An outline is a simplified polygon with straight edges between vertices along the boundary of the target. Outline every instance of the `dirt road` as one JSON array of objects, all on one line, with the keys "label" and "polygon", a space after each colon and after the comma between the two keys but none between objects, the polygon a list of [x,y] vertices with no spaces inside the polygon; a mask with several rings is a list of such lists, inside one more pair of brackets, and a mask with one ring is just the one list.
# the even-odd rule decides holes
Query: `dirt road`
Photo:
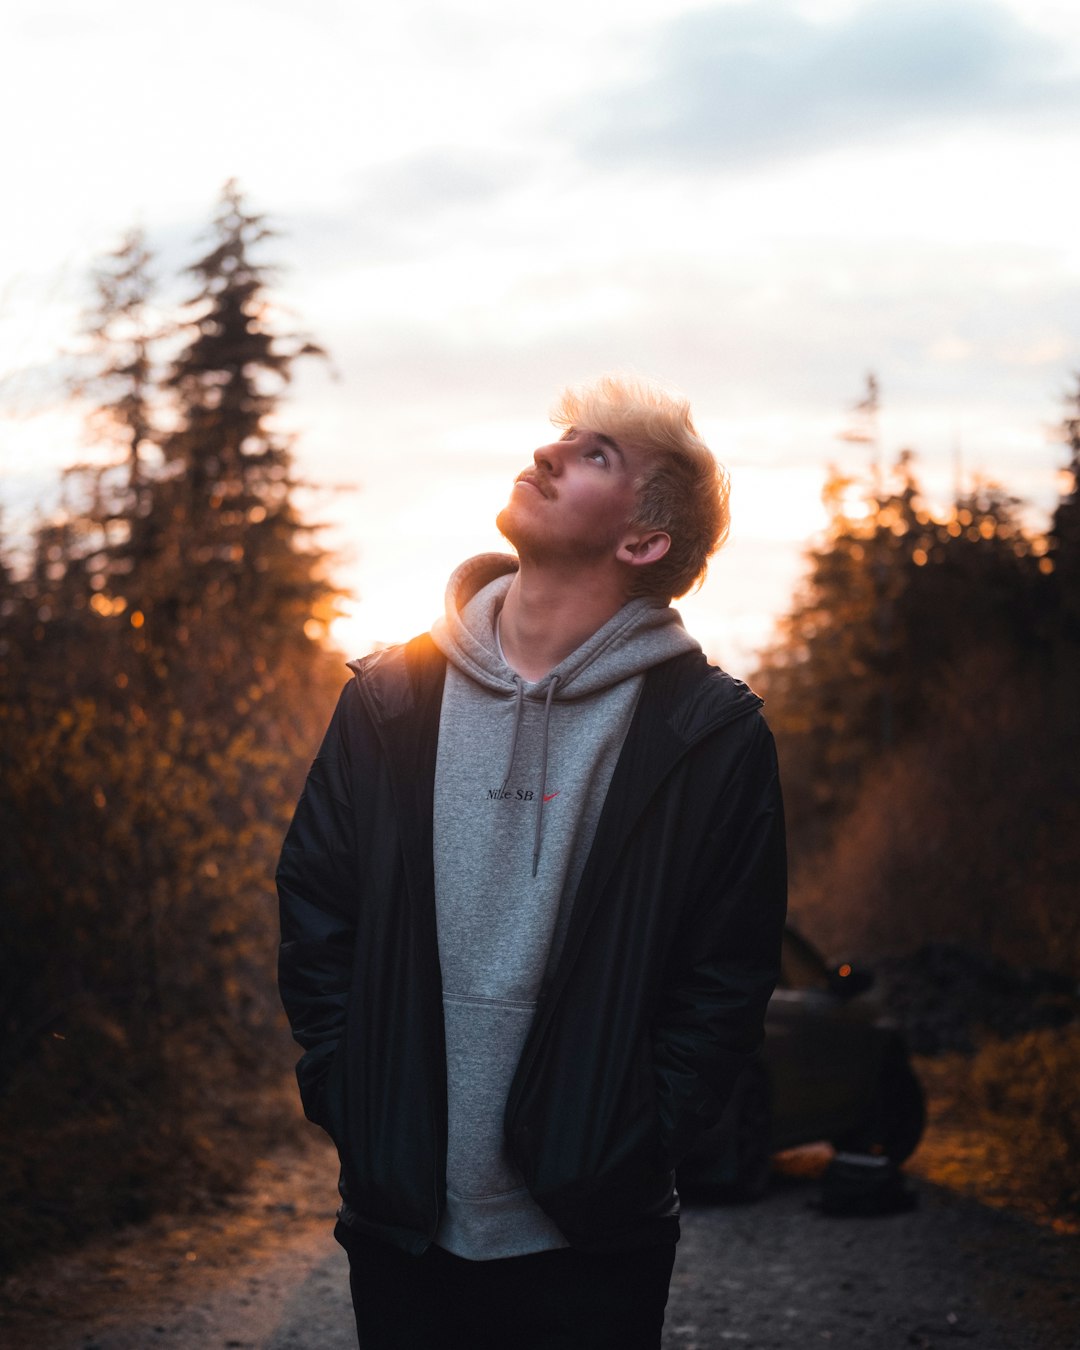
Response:
[{"label": "dirt road", "polygon": [[[817,1181],[781,1177],[765,1201],[746,1207],[687,1206],[668,1312],[664,1350],[711,1350],[715,1347],[864,1350],[946,1347],[965,1341],[980,1350],[1075,1350],[1080,1344],[1080,1242],[915,1180],[919,1203],[911,1212],[872,1218],[829,1218],[816,1211]],[[38,1266],[5,1283],[0,1318],[0,1346],[17,1350],[355,1350],[343,1257],[330,1236],[334,1203],[332,1158],[320,1143],[303,1155],[285,1154],[259,1163],[254,1188],[221,1212],[180,1227],[164,1219]]]}]

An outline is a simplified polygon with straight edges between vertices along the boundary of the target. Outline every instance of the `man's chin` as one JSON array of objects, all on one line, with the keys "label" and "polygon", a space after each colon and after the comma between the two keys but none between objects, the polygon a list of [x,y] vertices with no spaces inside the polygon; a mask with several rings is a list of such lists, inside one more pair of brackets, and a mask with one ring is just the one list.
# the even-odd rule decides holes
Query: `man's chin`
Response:
[{"label": "man's chin", "polygon": [[515,520],[513,507],[513,503],[508,503],[498,514],[495,519],[495,525],[499,532],[513,547],[518,548],[521,531],[520,521]]}]

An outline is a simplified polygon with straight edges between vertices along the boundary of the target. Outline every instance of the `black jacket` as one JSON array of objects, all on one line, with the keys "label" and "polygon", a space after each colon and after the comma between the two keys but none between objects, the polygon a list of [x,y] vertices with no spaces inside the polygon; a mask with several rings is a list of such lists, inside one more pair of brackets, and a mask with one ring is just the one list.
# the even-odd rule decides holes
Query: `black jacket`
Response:
[{"label": "black jacket", "polygon": [[[669,1211],[673,1169],[700,1130],[717,1121],[741,1069],[761,1040],[765,1008],[777,976],[786,891],[783,817],[774,746],[756,696],[694,651],[650,670],[614,774],[577,894],[560,959],[541,990],[536,1015],[509,1093],[504,1120],[508,1149],[534,1197],[574,1247],[599,1250],[647,1244],[675,1231]],[[305,1112],[331,1135],[340,1151],[344,1222],[416,1254],[431,1244],[444,1200],[447,1128],[446,1075],[432,857],[433,787],[445,661],[427,635],[355,663],[287,833],[277,876],[281,908],[280,990],[296,1039],[306,1051],[296,1068]]]}]

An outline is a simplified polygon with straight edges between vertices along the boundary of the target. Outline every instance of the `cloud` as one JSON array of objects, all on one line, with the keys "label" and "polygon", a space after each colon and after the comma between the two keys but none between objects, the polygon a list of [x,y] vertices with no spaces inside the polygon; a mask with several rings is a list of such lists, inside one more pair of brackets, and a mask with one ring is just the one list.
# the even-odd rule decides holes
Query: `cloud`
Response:
[{"label": "cloud", "polygon": [[[503,296],[494,316],[473,309],[451,325],[418,309],[366,326],[343,322],[319,332],[348,376],[340,396],[354,402],[346,424],[369,427],[376,445],[409,445],[409,456],[442,443],[447,428],[513,421],[534,412],[540,430],[549,401],[561,385],[616,367],[666,377],[687,390],[701,415],[742,425],[777,414],[791,423],[790,433],[763,424],[759,439],[724,448],[724,455],[827,458],[868,367],[877,370],[891,415],[918,408],[936,429],[934,436],[907,438],[920,449],[948,443],[957,409],[1027,431],[1037,444],[1039,419],[1056,415],[1055,391],[1077,342],[1080,280],[1063,276],[1053,251],[998,244],[837,243],[776,245],[758,257],[668,255],[638,262],[628,280],[623,260],[613,260],[606,272],[591,259],[544,283],[554,318],[541,332],[531,320],[533,288],[521,286]],[[575,300],[614,293],[624,283],[625,304],[576,309]],[[830,426],[824,440],[812,432],[818,423]]]},{"label": "cloud", "polygon": [[347,259],[384,263],[413,258],[445,243],[457,233],[473,231],[482,214],[489,214],[528,180],[533,169],[524,158],[510,158],[490,151],[443,146],[417,152],[351,173],[346,201],[332,208],[291,211],[281,222],[305,276],[336,269]]},{"label": "cloud", "polygon": [[592,164],[672,164],[679,167],[737,167],[795,157],[839,146],[893,139],[910,131],[1042,113],[1065,113],[1080,106],[1080,81],[1058,74],[1059,50],[1046,38],[1025,27],[1010,10],[984,0],[880,0],[830,22],[807,21],[781,0],[753,0],[681,16],[653,35],[656,55],[652,70],[637,83],[614,90],[599,115],[574,109],[579,153]]},{"label": "cloud", "polygon": [[521,171],[500,157],[455,147],[442,147],[423,151],[364,172],[360,187],[367,204],[377,209],[384,220],[415,220],[436,212],[485,204],[501,196],[517,182]]}]

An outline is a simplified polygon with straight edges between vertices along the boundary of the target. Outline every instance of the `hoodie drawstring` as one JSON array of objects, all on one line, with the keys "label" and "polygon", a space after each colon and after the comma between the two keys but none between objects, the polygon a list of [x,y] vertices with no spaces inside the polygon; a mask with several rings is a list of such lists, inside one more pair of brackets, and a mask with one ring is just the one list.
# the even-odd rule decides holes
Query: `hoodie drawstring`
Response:
[{"label": "hoodie drawstring", "polygon": [[524,685],[521,677],[515,673],[513,677],[516,692],[515,713],[514,724],[508,761],[500,792],[500,796],[505,792],[511,776],[518,741],[523,709]]},{"label": "hoodie drawstring", "polygon": [[543,808],[546,790],[546,773],[548,754],[549,724],[551,706],[555,689],[559,682],[559,676],[553,676],[549,682],[546,698],[542,739],[542,752],[540,782],[540,789],[537,797],[532,872],[533,878],[537,875],[541,841]]},{"label": "hoodie drawstring", "polygon": [[[537,876],[542,833],[542,822],[545,793],[549,735],[550,713],[555,690],[559,683],[559,677],[554,675],[549,682],[545,701],[539,790],[536,795],[534,842],[532,862],[532,876]],[[505,793],[512,773],[523,715],[524,699],[524,682],[516,673],[513,678],[516,692],[514,722],[509,756],[500,794]]]}]

